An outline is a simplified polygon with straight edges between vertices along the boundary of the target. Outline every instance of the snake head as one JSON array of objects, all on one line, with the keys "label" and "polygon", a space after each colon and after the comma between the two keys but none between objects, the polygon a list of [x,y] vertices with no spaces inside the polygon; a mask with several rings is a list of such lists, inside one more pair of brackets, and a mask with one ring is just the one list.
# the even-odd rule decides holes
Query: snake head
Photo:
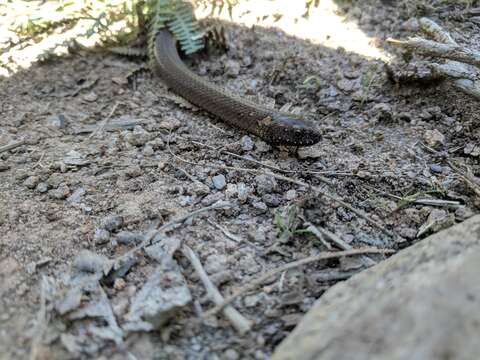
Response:
[{"label": "snake head", "polygon": [[259,126],[262,130],[260,136],[267,142],[273,145],[308,146],[315,144],[321,140],[321,135],[313,126],[313,125],[298,117],[292,114],[282,113],[274,113],[259,122]]}]

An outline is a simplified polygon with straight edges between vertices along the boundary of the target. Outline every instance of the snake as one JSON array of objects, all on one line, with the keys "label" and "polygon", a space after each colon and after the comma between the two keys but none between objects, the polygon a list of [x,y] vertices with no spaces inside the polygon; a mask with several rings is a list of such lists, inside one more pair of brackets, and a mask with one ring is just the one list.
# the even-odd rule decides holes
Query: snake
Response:
[{"label": "snake", "polygon": [[196,106],[219,118],[225,123],[259,137],[266,142],[273,145],[298,146],[309,146],[315,144],[321,140],[321,135],[311,123],[296,115],[268,108],[248,99],[239,96],[197,75],[184,64],[177,50],[177,42],[173,34],[167,29],[161,29],[156,34],[154,44],[155,63],[158,73],[168,88],[178,95],[184,98]]}]

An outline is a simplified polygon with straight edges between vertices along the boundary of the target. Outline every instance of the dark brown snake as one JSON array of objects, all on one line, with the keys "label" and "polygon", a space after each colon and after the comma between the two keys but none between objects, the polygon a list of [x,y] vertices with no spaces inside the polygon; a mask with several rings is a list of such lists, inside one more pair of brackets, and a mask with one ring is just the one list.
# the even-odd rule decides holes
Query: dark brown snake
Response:
[{"label": "dark brown snake", "polygon": [[175,37],[167,30],[160,30],[156,37],[154,50],[160,76],[169,88],[195,105],[217,116],[224,121],[229,124],[253,134],[274,145],[283,145],[306,146],[317,143],[321,138],[320,134],[312,125],[295,115],[266,108],[246,99],[241,98],[205,80],[188,69],[182,61],[177,51]]}]

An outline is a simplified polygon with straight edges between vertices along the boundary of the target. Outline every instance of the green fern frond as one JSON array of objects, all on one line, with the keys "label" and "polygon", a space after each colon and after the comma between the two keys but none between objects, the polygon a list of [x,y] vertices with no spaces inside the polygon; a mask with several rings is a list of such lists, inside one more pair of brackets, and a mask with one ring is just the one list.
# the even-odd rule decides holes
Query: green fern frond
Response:
[{"label": "green fern frond", "polygon": [[193,53],[203,48],[203,34],[200,30],[200,27],[195,19],[192,5],[184,0],[150,0],[149,5],[151,13],[151,18],[148,39],[148,45],[150,61],[153,66],[154,59],[154,47],[155,37],[159,30],[166,27],[172,32],[179,43],[183,52],[188,55]]}]

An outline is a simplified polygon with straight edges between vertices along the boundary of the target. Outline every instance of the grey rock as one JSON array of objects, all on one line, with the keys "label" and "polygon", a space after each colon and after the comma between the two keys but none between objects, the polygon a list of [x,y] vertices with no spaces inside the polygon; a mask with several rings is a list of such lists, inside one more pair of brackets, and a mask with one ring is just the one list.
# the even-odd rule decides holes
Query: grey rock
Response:
[{"label": "grey rock", "polygon": [[205,269],[205,271],[209,274],[213,274],[218,273],[226,269],[227,267],[227,258],[225,255],[221,254],[212,254],[207,257],[207,258],[204,265]]},{"label": "grey rock", "polygon": [[24,184],[27,188],[31,189],[34,189],[38,184],[40,182],[40,178],[37,176],[34,175],[32,176],[27,177],[25,181],[24,180]]},{"label": "grey rock", "polygon": [[275,178],[273,176],[265,175],[257,175],[255,178],[256,186],[256,190],[259,195],[262,195],[270,193],[278,190],[278,185]]},{"label": "grey rock", "polygon": [[62,184],[56,189],[54,189],[49,192],[49,196],[54,199],[61,200],[66,199],[70,193],[70,190],[68,186],[64,184]]},{"label": "grey rock", "polygon": [[110,238],[110,234],[109,231],[106,230],[101,228],[97,228],[95,231],[93,239],[95,244],[97,245],[101,245],[106,243],[108,242]]},{"label": "grey rock", "polygon": [[242,137],[240,141],[242,150],[246,152],[252,151],[254,147],[254,141],[248,136],[246,135]]},{"label": "grey rock", "polygon": [[36,187],[36,191],[40,193],[44,193],[48,191],[48,184],[44,182],[39,182],[41,183],[38,183]]},{"label": "grey rock", "polygon": [[480,325],[480,283],[478,279],[480,259],[480,214],[460,224],[438,233],[402,251],[383,262],[329,289],[306,315],[294,331],[278,347],[271,359],[276,360],[296,359],[377,360],[383,359],[402,360],[456,359],[475,360],[480,352],[480,343],[477,336]]},{"label": "grey rock", "polygon": [[262,196],[262,198],[263,202],[269,207],[278,207],[280,203],[280,196],[275,194],[266,194]]},{"label": "grey rock", "polygon": [[86,155],[74,150],[70,150],[63,158],[63,162],[65,165],[82,166],[88,165],[91,161],[86,158]]},{"label": "grey rock", "polygon": [[228,60],[225,64],[225,74],[230,77],[235,78],[239,75],[240,71],[240,64],[236,61],[232,60]]},{"label": "grey rock", "polygon": [[112,215],[105,217],[101,222],[101,227],[109,231],[112,231],[117,230],[123,226],[123,217],[119,215]]},{"label": "grey rock", "polygon": [[284,195],[285,199],[291,201],[289,200],[294,200],[297,196],[296,190],[292,189],[290,190],[288,190]]},{"label": "grey rock", "polygon": [[313,145],[315,146],[303,147],[298,150],[298,155],[299,159],[316,159],[321,157],[324,156],[324,152],[320,146],[321,145]]},{"label": "grey rock", "polygon": [[161,328],[172,316],[187,305],[191,301],[192,297],[185,280],[177,263],[174,260],[170,261],[164,261],[152,274],[133,300],[129,312],[126,317],[127,322],[123,328],[128,331],[150,331]]},{"label": "grey rock", "polygon": [[226,179],[224,175],[220,174],[212,177],[212,181],[213,185],[216,189],[221,190],[225,188],[226,184]]},{"label": "grey rock", "polygon": [[120,231],[116,236],[115,238],[118,244],[122,244],[126,245],[135,244],[142,242],[144,238],[143,234],[139,233],[136,233],[128,231]]},{"label": "grey rock", "polygon": [[444,145],[445,141],[445,137],[441,132],[436,129],[432,130],[429,130],[425,131],[423,138],[427,145],[435,149],[437,149]]},{"label": "grey rock", "polygon": [[136,146],[142,146],[152,139],[153,135],[142,128],[144,127],[139,126],[135,126],[134,130],[131,132],[127,133],[126,138],[126,139],[131,145]]},{"label": "grey rock", "polygon": [[253,208],[255,209],[257,214],[261,214],[266,212],[268,208],[267,209],[267,205],[264,202],[260,201],[254,201],[252,204]]}]

